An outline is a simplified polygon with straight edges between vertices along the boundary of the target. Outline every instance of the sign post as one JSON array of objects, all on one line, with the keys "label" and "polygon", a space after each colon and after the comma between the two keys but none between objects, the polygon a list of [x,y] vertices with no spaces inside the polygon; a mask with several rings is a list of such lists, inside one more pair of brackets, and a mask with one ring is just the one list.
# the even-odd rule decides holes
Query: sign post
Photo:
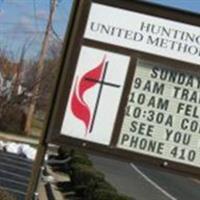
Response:
[{"label": "sign post", "polygon": [[200,26],[199,16],[194,14],[166,8],[139,1],[125,0],[79,0],[76,18],[67,48],[61,66],[62,70],[49,121],[47,142],[58,144],[65,144],[69,146],[121,159],[148,163],[163,168],[199,177],[200,173],[200,127],[199,123],[200,113]]},{"label": "sign post", "polygon": [[[42,135],[39,141],[39,143],[37,149],[37,153],[36,158],[33,165],[31,176],[30,178],[26,196],[25,200],[34,200],[38,198],[35,193],[37,189],[39,181],[40,181],[41,168],[44,163],[44,160],[45,156],[48,146],[47,137],[49,130],[49,125],[51,120],[52,112],[54,101],[56,97],[56,88],[58,87],[59,83],[60,74],[62,74],[62,68],[61,66],[57,79],[57,83],[55,87],[55,90],[52,95],[51,104],[52,106],[49,108],[48,117],[47,117],[45,126],[42,132]],[[70,42],[71,35],[73,30],[72,29],[74,28],[72,28],[75,21],[78,8],[78,6],[80,6],[77,1],[74,1],[72,5],[70,17],[66,34],[65,39],[65,46],[63,49],[63,56],[66,56],[66,51],[68,51],[68,47]]]}]

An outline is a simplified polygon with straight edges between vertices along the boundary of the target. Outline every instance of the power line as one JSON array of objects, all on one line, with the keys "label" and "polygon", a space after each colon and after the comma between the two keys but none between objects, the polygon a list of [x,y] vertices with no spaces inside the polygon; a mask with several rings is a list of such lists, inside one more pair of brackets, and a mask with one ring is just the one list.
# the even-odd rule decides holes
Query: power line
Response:
[{"label": "power line", "polygon": [[40,36],[38,35],[42,36],[46,33],[42,32],[44,33],[38,32],[26,32],[22,33],[18,32],[19,33],[5,32],[1,32],[0,30],[0,35],[13,36],[13,37],[16,36],[22,36],[22,37],[26,35],[33,35],[34,34]]},{"label": "power line", "polygon": [[62,38],[64,36],[59,35],[55,30],[53,26],[51,26],[51,30],[54,37],[55,35],[56,40],[59,40],[57,41],[62,42],[63,41]]},{"label": "power line", "polygon": [[35,0],[33,0],[33,8],[34,16],[35,26],[36,30],[38,30],[37,17],[37,13],[36,4]]},{"label": "power line", "polygon": [[[4,21],[0,21],[0,25],[1,24],[7,25],[5,24],[10,25],[16,25],[20,23],[21,22]],[[60,19],[55,19],[54,22],[57,23],[61,23],[66,22],[66,20]],[[46,22],[48,20],[44,19],[37,18],[37,21],[42,21]]]},{"label": "power line", "polygon": [[38,34],[43,34],[46,32],[44,31],[23,31],[23,30],[19,32],[17,31],[6,31],[8,30],[4,31],[5,30],[1,31],[0,29],[0,33],[11,34],[35,34],[33,33]]},{"label": "power line", "polygon": [[[14,0],[10,1],[4,0],[0,0],[1,1],[2,1],[7,4],[14,4],[12,3],[17,4],[15,3],[20,4],[22,3],[25,4],[23,3],[32,4],[32,1],[26,0]],[[46,2],[43,4],[47,5],[50,4]]]}]

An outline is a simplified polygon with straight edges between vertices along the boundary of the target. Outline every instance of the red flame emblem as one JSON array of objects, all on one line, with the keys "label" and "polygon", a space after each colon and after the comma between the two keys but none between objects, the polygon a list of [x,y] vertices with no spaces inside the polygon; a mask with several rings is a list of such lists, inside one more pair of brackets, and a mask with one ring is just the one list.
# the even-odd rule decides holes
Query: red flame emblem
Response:
[{"label": "red flame emblem", "polygon": [[[90,126],[90,124],[92,116],[91,111],[84,98],[84,96],[87,90],[91,89],[93,87],[98,83],[96,82],[86,81],[87,78],[91,78],[96,80],[100,80],[101,79],[105,64],[105,59],[106,61],[105,55],[104,57],[101,62],[101,63],[91,70],[85,73],[80,79],[77,77],[71,100],[71,108],[73,115],[83,122],[85,126],[86,132],[87,133]],[[80,80],[79,82],[77,81]]]}]

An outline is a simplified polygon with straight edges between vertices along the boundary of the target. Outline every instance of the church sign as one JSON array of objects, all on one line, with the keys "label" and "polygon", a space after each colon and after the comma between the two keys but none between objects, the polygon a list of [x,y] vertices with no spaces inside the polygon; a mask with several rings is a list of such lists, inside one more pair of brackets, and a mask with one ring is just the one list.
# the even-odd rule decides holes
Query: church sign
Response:
[{"label": "church sign", "polygon": [[59,79],[52,109],[50,114],[47,141],[56,144],[64,144],[74,147],[82,148],[86,150],[131,161],[133,160],[150,163],[158,166],[194,175],[199,176],[200,160],[200,39],[199,15],[162,7],[139,1],[125,0],[113,0],[109,1],[99,0],[80,0],[76,5],[70,30],[66,42]]}]

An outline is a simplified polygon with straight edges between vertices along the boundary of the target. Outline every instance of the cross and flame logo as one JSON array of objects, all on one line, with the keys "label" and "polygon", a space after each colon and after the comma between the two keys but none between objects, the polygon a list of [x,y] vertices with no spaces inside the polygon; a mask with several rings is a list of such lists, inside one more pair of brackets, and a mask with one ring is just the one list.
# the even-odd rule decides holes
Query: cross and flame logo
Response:
[{"label": "cross and flame logo", "polygon": [[[100,63],[101,64],[99,64],[91,70],[87,72],[81,77],[79,79],[78,75],[76,78],[74,90],[73,89],[71,100],[71,110],[74,116],[84,123],[85,129],[85,133],[92,132],[93,126],[94,126],[95,118],[97,113],[98,107],[100,101],[101,95],[103,89],[103,85],[105,85],[115,87],[120,87],[119,85],[111,83],[105,81],[106,71],[107,73],[108,61],[106,60],[106,56],[105,54],[103,58]],[[84,97],[87,91],[91,89],[97,85],[97,84],[101,84],[100,85],[95,105],[94,111],[92,112]]]},{"label": "cross and flame logo", "polygon": [[90,77],[97,80],[100,80],[105,64],[106,57],[104,55],[104,57],[100,64],[96,67],[83,75],[80,79],[79,84],[78,81],[78,77],[77,77],[73,93],[71,101],[71,109],[73,114],[84,123],[86,129],[86,133],[88,132],[92,116],[91,111],[84,99],[84,95],[86,92],[88,90],[95,86],[97,83],[98,82],[88,81],[87,82],[87,78]]}]

